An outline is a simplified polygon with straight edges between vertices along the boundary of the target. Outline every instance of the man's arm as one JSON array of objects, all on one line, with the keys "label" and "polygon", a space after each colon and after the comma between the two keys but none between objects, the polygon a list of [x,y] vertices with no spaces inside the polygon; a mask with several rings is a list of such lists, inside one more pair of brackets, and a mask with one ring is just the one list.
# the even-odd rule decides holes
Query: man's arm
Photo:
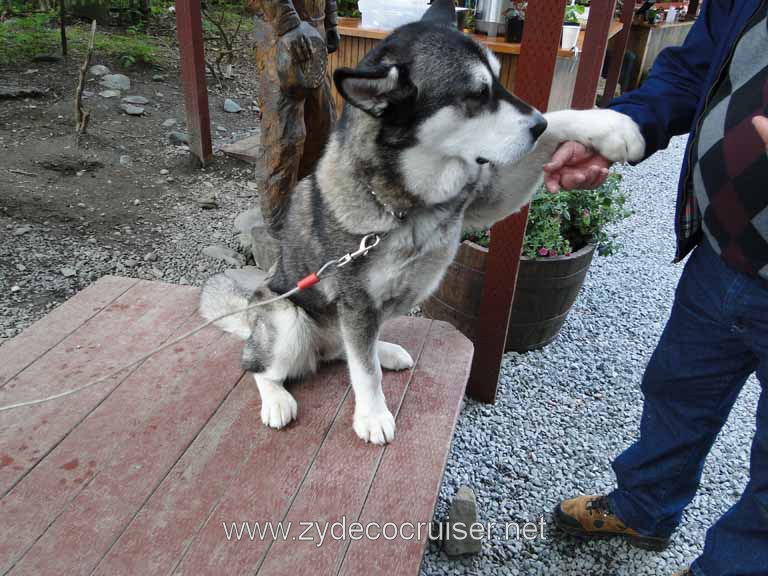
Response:
[{"label": "man's arm", "polygon": [[338,23],[337,0],[326,0],[325,9],[325,19],[326,41],[327,49],[329,54],[336,52],[340,43],[340,37],[337,28]]},{"label": "man's arm", "polygon": [[292,0],[249,0],[249,6],[252,12],[264,14],[272,24],[276,34],[281,36],[299,26],[301,20],[293,5]]},{"label": "man's arm", "polygon": [[684,134],[690,131],[699,102],[703,97],[704,83],[714,58],[719,38],[726,28],[725,24],[728,20],[732,2],[724,0],[706,0],[699,17],[692,27],[683,45],[665,49],[659,55],[642,87],[612,101],[609,107],[619,112],[629,115],[640,127],[646,142],[646,157],[667,146],[672,136]]},{"label": "man's arm", "polygon": [[[646,142],[645,158],[667,146],[671,137],[689,132],[700,100],[703,96],[704,82],[713,59],[722,25],[716,23],[726,21],[732,3],[725,0],[708,0],[704,5],[700,16],[693,26],[683,46],[666,49],[660,54],[645,83],[638,89],[611,101],[610,108],[629,116],[639,125]],[[605,181],[610,163],[600,155],[576,142],[566,142],[558,149],[549,163],[544,166],[546,187],[551,192],[555,192],[561,187],[568,189],[597,187]]]}]

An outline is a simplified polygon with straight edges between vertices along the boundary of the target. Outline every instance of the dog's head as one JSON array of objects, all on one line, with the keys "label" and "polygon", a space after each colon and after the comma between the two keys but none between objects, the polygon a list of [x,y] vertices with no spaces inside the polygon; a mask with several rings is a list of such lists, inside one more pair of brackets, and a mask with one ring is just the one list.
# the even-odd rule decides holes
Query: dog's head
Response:
[{"label": "dog's head", "polygon": [[[490,50],[456,30],[453,0],[436,0],[420,22],[409,24],[396,30],[365,57],[355,69],[344,68],[336,70],[334,78],[337,89],[348,105],[362,111],[378,125],[377,144],[387,150],[390,159],[396,162],[408,188],[429,203],[445,201],[460,191],[466,183],[477,179],[486,164],[504,165],[513,163],[528,153],[546,127],[546,121],[534,108],[517,98],[502,86],[499,79],[500,64]],[[359,121],[359,112],[346,106],[344,122]]]}]

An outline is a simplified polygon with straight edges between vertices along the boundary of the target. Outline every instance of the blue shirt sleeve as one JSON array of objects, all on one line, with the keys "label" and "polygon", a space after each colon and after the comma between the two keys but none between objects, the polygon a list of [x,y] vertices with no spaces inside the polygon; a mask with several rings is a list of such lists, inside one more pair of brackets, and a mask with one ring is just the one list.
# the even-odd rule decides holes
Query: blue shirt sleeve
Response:
[{"label": "blue shirt sleeve", "polygon": [[658,150],[666,148],[671,137],[687,133],[691,130],[700,101],[706,96],[707,85],[706,80],[711,67],[722,65],[714,61],[718,50],[718,43],[727,26],[731,3],[723,0],[705,0],[699,17],[692,27],[683,45],[666,49],[661,52],[653,66],[646,81],[639,88],[613,100],[609,106],[613,110],[629,115],[640,127],[646,141],[646,158]]}]

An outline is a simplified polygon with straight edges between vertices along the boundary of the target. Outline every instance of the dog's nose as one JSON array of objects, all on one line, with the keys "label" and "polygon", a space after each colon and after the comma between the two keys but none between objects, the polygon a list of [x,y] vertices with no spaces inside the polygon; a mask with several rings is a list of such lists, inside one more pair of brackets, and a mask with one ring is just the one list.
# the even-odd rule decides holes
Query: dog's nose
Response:
[{"label": "dog's nose", "polygon": [[531,133],[533,137],[534,141],[536,140],[543,134],[547,127],[547,121],[540,113],[535,113],[532,126],[530,128]]}]

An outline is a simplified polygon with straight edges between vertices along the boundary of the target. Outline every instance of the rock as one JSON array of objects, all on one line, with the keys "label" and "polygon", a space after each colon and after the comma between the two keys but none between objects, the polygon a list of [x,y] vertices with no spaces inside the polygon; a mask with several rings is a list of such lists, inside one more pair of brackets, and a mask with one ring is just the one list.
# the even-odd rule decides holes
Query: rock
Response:
[{"label": "rock", "polygon": [[119,163],[120,165],[125,167],[129,167],[132,165],[132,161],[129,155],[121,155],[119,159]]},{"label": "rock", "polygon": [[83,90],[82,95],[83,99],[87,99],[93,97],[95,93],[92,91],[87,90]]},{"label": "rock", "polygon": [[158,82],[162,82],[165,81],[165,76],[161,74],[154,74],[152,77],[152,81]]},{"label": "rock", "polygon": [[123,103],[120,107],[126,114],[136,116],[143,115],[144,111],[144,107],[139,106],[135,106],[131,104],[127,104]]},{"label": "rock", "polygon": [[223,245],[213,245],[203,248],[202,253],[207,256],[214,259],[221,260],[233,266],[237,266],[239,267],[244,265],[244,260],[242,256],[233,250]]},{"label": "rock", "polygon": [[210,192],[201,195],[198,199],[198,204],[204,209],[214,209],[219,207],[218,200],[214,192]]},{"label": "rock", "polygon": [[146,97],[138,95],[131,95],[123,98],[122,101],[129,104],[138,105],[145,105],[149,103],[149,101]]},{"label": "rock", "polygon": [[22,289],[17,285],[15,285],[11,287],[10,291],[13,293],[20,291]]},{"label": "rock", "polygon": [[139,206],[141,204],[141,200],[140,199],[136,199],[133,201],[133,205],[135,206]]},{"label": "rock", "polygon": [[223,108],[225,112],[232,113],[238,113],[242,111],[242,109],[238,103],[231,99],[227,98],[224,102]]},{"label": "rock", "polygon": [[174,126],[177,122],[176,119],[170,118],[168,119],[167,119],[162,123],[162,127],[167,128]]},{"label": "rock", "polygon": [[26,266],[20,263],[16,265],[17,270],[22,272],[27,270]]},{"label": "rock", "polygon": [[99,96],[103,97],[104,98],[109,98],[118,97],[122,94],[119,90],[109,89],[110,90],[105,90],[101,92],[99,92]]},{"label": "rock", "polygon": [[110,74],[110,69],[104,65],[98,64],[90,67],[89,72],[91,76],[100,77],[105,75]]},{"label": "rock", "polygon": [[132,259],[127,259],[123,261],[123,265],[128,268],[132,268],[136,266],[138,263],[136,260]]},{"label": "rock", "polygon": [[[462,485],[458,490],[452,502],[446,522],[447,528],[444,532],[443,550],[449,557],[461,556],[471,554],[477,554],[481,552],[482,538],[474,538],[469,533],[472,525],[478,522],[476,500],[475,495],[471,488]],[[460,534],[453,534],[457,526],[467,533],[465,538],[459,538]]]},{"label": "rock", "polygon": [[60,273],[66,278],[72,277],[76,275],[78,273],[74,269],[69,267],[65,267],[60,270]]},{"label": "rock", "polygon": [[40,54],[33,57],[32,62],[38,62],[55,63],[61,61],[61,57],[53,55],[47,54]]},{"label": "rock", "polygon": [[167,175],[169,174],[169,170],[165,169],[161,169],[159,173],[161,174],[159,175]]},{"label": "rock", "polygon": [[153,251],[154,252],[150,252],[144,256],[144,260],[148,262],[154,262],[158,260],[158,258],[157,253]]},{"label": "rock", "polygon": [[109,89],[126,91],[130,89],[131,85],[130,79],[126,76],[121,74],[106,74],[99,83],[106,88]]},{"label": "rock", "polygon": [[171,144],[177,145],[187,145],[189,142],[189,138],[188,134],[181,132],[177,131],[173,131],[168,134],[168,138]]},{"label": "rock", "polygon": [[17,228],[16,228],[13,233],[14,236],[20,236],[25,234],[31,231],[33,227],[29,226],[22,226]]},{"label": "rock", "polygon": [[259,207],[243,211],[235,218],[234,227],[239,233],[238,239],[242,250],[245,254],[251,256],[256,266],[263,270],[268,270],[276,262],[279,252],[279,244],[269,233]]},{"label": "rock", "polygon": [[216,126],[216,131],[222,132],[226,132],[227,130],[228,129],[222,126]]},{"label": "rock", "polygon": [[32,98],[37,98],[45,95],[47,91],[34,87],[14,87],[0,86],[0,100],[5,99]]}]

